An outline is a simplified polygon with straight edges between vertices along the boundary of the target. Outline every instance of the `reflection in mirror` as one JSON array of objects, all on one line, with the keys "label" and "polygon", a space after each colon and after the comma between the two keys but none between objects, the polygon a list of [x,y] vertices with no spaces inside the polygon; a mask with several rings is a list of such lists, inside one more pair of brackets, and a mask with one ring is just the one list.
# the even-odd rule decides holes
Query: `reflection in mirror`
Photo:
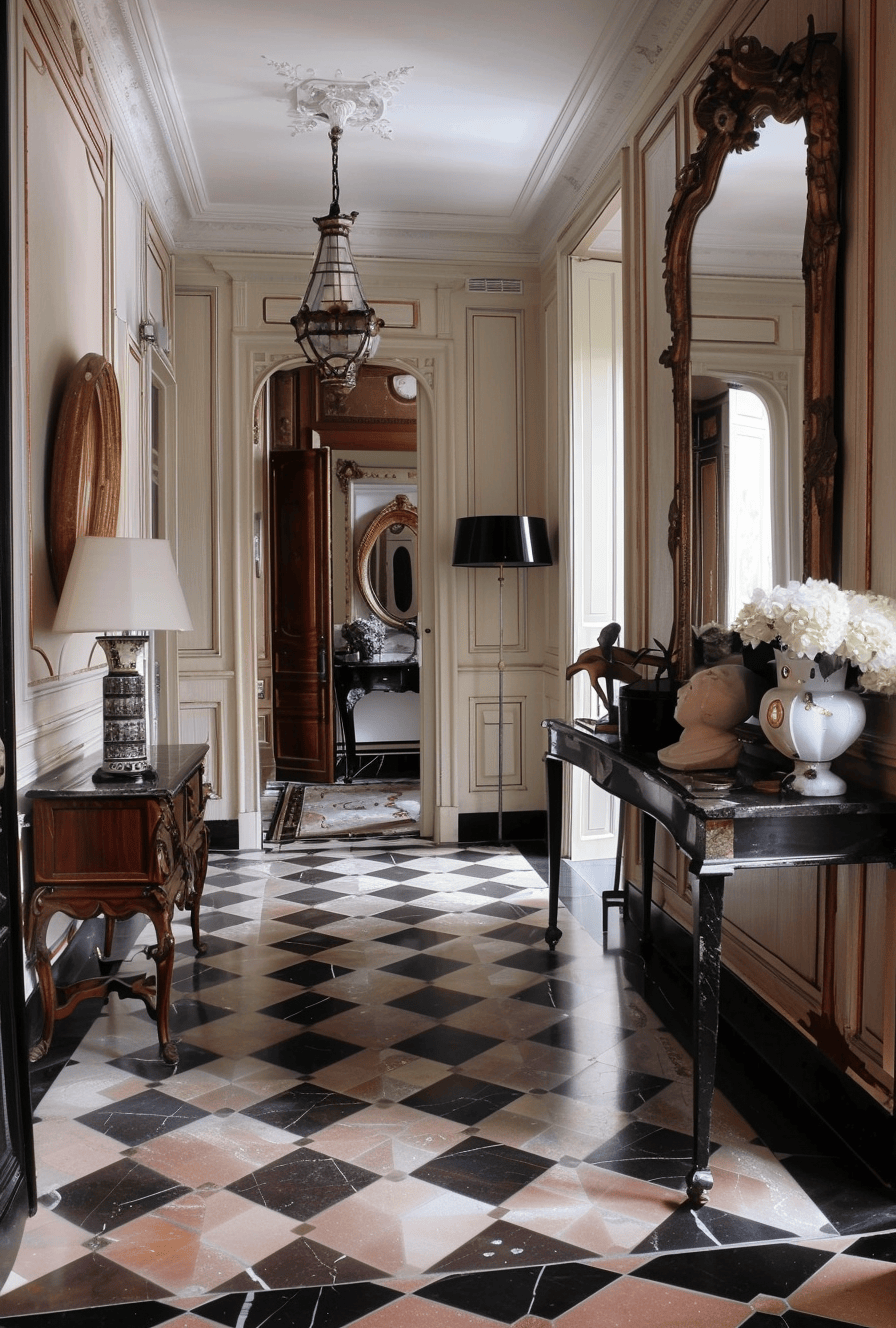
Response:
[{"label": "reflection in mirror", "polygon": [[417,598],[417,509],[406,494],[400,493],[375,515],[362,535],[358,547],[356,567],[360,591],[369,607],[388,625],[401,629],[415,617]]},{"label": "reflection in mirror", "polygon": [[[731,564],[725,548],[699,533],[703,517],[716,521],[721,542],[721,490],[707,496],[695,491],[691,371],[757,391],[769,414],[773,554],[782,576],[833,575],[834,480],[838,446],[834,430],[834,338],[838,220],[838,102],[839,56],[832,34],[816,34],[810,18],[808,36],[777,54],[748,36],[716,54],[693,110],[702,139],[680,175],[667,226],[665,262],[666,292],[673,340],[661,360],[672,369],[675,416],[675,478],[668,526],[675,588],[673,642],[682,675],[691,671],[691,626],[701,618],[704,572],[696,555],[703,546],[714,570],[717,607],[733,592],[720,588]],[[778,296],[775,312],[763,311],[749,292],[795,284],[785,265],[800,228],[804,347],[791,335],[788,366],[771,368],[767,360],[780,351],[791,320],[781,312],[797,302]],[[763,212],[762,199],[787,194],[789,220],[773,224]],[[793,359],[804,352],[802,409],[797,413]],[[801,521],[797,504],[782,495],[802,491]],[[771,234],[771,244],[757,245],[760,230]],[[797,200],[802,198],[802,228],[796,220]],[[712,201],[707,222],[700,228],[700,218]],[[794,129],[801,155],[794,162]],[[738,191],[742,178],[747,181],[747,195]],[[793,558],[799,535],[802,557]],[[800,482],[794,481],[802,452]]]},{"label": "reflection in mirror", "polygon": [[[691,255],[691,287],[693,367],[724,363],[724,379],[693,373],[691,383],[694,436],[694,543],[695,623],[730,622],[757,586],[776,584],[799,575],[801,504],[799,480],[802,464],[801,424],[804,299],[801,259],[806,212],[805,128],[802,122],[786,125],[769,118],[760,131],[756,150],[727,156],[712,200],[696,222]],[[743,383],[752,373],[767,381],[765,390],[783,397],[784,419],[778,410],[774,427],[762,397]],[[787,420],[789,396],[793,418]]]},{"label": "reflection in mirror", "polygon": [[[366,571],[358,573],[362,591],[372,592],[371,606],[376,614],[386,621],[397,619],[403,622],[415,617],[417,612],[416,566],[417,558],[417,530],[406,522],[411,512],[416,519],[416,509],[409,504],[405,495],[397,495],[393,504],[376,518],[378,527],[393,516],[368,547]],[[399,510],[393,511],[397,504]]]}]

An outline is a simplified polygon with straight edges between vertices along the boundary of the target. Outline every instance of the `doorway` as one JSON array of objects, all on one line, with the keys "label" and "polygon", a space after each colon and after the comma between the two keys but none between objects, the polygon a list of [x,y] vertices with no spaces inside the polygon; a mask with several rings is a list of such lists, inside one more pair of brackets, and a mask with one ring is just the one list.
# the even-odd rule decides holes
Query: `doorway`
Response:
[{"label": "doorway", "polygon": [[[258,668],[259,763],[263,805],[271,783],[331,784],[383,778],[412,778],[419,786],[419,648],[416,617],[417,457],[416,378],[379,364],[362,368],[357,388],[345,398],[324,391],[313,368],[301,367],[274,373],[260,398],[258,424],[264,447],[257,492],[265,500],[256,514],[255,551],[259,649]],[[348,678],[345,665],[358,659],[342,628],[354,622],[374,629],[377,667]]]}]

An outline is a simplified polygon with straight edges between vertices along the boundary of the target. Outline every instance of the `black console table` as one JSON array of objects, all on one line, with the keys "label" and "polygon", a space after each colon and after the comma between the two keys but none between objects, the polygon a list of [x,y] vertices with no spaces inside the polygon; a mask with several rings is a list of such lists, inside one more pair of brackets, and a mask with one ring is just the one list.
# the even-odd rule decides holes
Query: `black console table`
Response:
[{"label": "black console table", "polygon": [[416,658],[382,656],[370,661],[348,662],[337,655],[334,661],[334,689],[345,742],[346,764],[345,783],[351,783],[358,768],[353,710],[358,701],[373,691],[396,692],[419,692],[419,664]]},{"label": "black console table", "polygon": [[545,939],[552,950],[562,935],[557,926],[562,825],[563,762],[584,770],[599,787],[642,812],[643,915],[642,948],[650,949],[652,880],[656,823],[663,824],[688,859],[692,878],[694,1003],[693,1007],[694,1097],[693,1166],[687,1177],[687,1194],[694,1207],[705,1203],[713,1181],[709,1163],[711,1111],[717,1051],[723,895],[726,878],[738,869],[809,864],[851,864],[883,862],[896,866],[896,802],[854,785],[841,797],[813,798],[797,794],[756,792],[751,774],[739,771],[732,789],[721,792],[696,792],[689,776],[662,768],[654,755],[621,750],[617,738],[594,733],[582,725],[551,719],[543,722],[548,734],[546,761],[549,869],[549,924]]}]

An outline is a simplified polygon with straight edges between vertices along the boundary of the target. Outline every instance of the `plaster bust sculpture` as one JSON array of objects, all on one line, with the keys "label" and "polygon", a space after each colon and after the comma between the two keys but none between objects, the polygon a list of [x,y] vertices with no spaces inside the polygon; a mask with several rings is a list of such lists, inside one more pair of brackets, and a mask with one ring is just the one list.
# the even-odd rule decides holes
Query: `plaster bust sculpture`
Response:
[{"label": "plaster bust sculpture", "polygon": [[761,679],[742,665],[720,665],[697,672],[680,690],[674,717],[684,730],[679,741],[658,751],[658,758],[663,765],[680,770],[715,769],[736,766],[741,750],[741,743],[731,730],[754,713],[763,689]]}]

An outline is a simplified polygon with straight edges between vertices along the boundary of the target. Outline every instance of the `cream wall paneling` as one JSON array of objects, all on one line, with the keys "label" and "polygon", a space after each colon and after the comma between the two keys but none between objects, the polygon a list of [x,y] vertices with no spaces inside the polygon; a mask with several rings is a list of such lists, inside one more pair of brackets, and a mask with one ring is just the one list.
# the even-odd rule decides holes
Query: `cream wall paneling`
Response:
[{"label": "cream wall paneling", "polygon": [[176,297],[179,354],[177,359],[178,405],[177,469],[179,500],[177,535],[180,576],[193,621],[193,632],[180,634],[179,649],[184,675],[191,667],[202,667],[209,657],[221,659],[222,537],[218,487],[219,470],[218,387],[220,367],[218,360],[218,301],[215,289],[179,291]]},{"label": "cream wall paneling", "polygon": [[210,799],[206,812],[206,819],[227,819],[227,810],[232,802],[228,782],[225,711],[228,699],[220,679],[192,681],[183,687],[180,703],[180,741],[185,744],[208,744],[209,749],[205,759],[204,779],[211,787]]},{"label": "cream wall paneling", "polygon": [[[470,792],[497,789],[499,774],[498,762],[500,721],[498,697],[478,697],[470,700],[471,714],[470,746],[472,754]],[[523,787],[523,759],[522,746],[526,730],[525,719],[525,697],[509,694],[506,678],[503,712],[504,749],[503,754],[503,790],[505,794]]]},{"label": "cream wall paneling", "polygon": [[[570,572],[573,634],[570,662],[583,650],[595,646],[601,629],[611,621],[623,623],[623,412],[622,271],[619,263],[574,258],[571,262],[571,464],[570,520],[565,533]],[[618,803],[580,772],[572,770],[569,781],[569,856],[574,860],[612,857],[615,852]],[[585,674],[578,674],[569,685],[574,716],[595,716],[601,708],[598,697]]]},{"label": "cream wall paneling", "polygon": [[[30,513],[31,545],[29,554],[31,647],[25,677],[34,684],[58,673],[63,640],[50,632],[56,605],[46,553],[45,504],[47,474],[59,400],[68,373],[88,350],[110,355],[108,314],[109,228],[108,200],[104,182],[105,154],[97,141],[97,127],[84,100],[71,85],[71,70],[55,61],[52,50],[27,45],[23,56],[26,265],[27,375],[29,476],[26,509]],[[67,667],[84,668],[87,656],[76,661],[69,652]]]}]

